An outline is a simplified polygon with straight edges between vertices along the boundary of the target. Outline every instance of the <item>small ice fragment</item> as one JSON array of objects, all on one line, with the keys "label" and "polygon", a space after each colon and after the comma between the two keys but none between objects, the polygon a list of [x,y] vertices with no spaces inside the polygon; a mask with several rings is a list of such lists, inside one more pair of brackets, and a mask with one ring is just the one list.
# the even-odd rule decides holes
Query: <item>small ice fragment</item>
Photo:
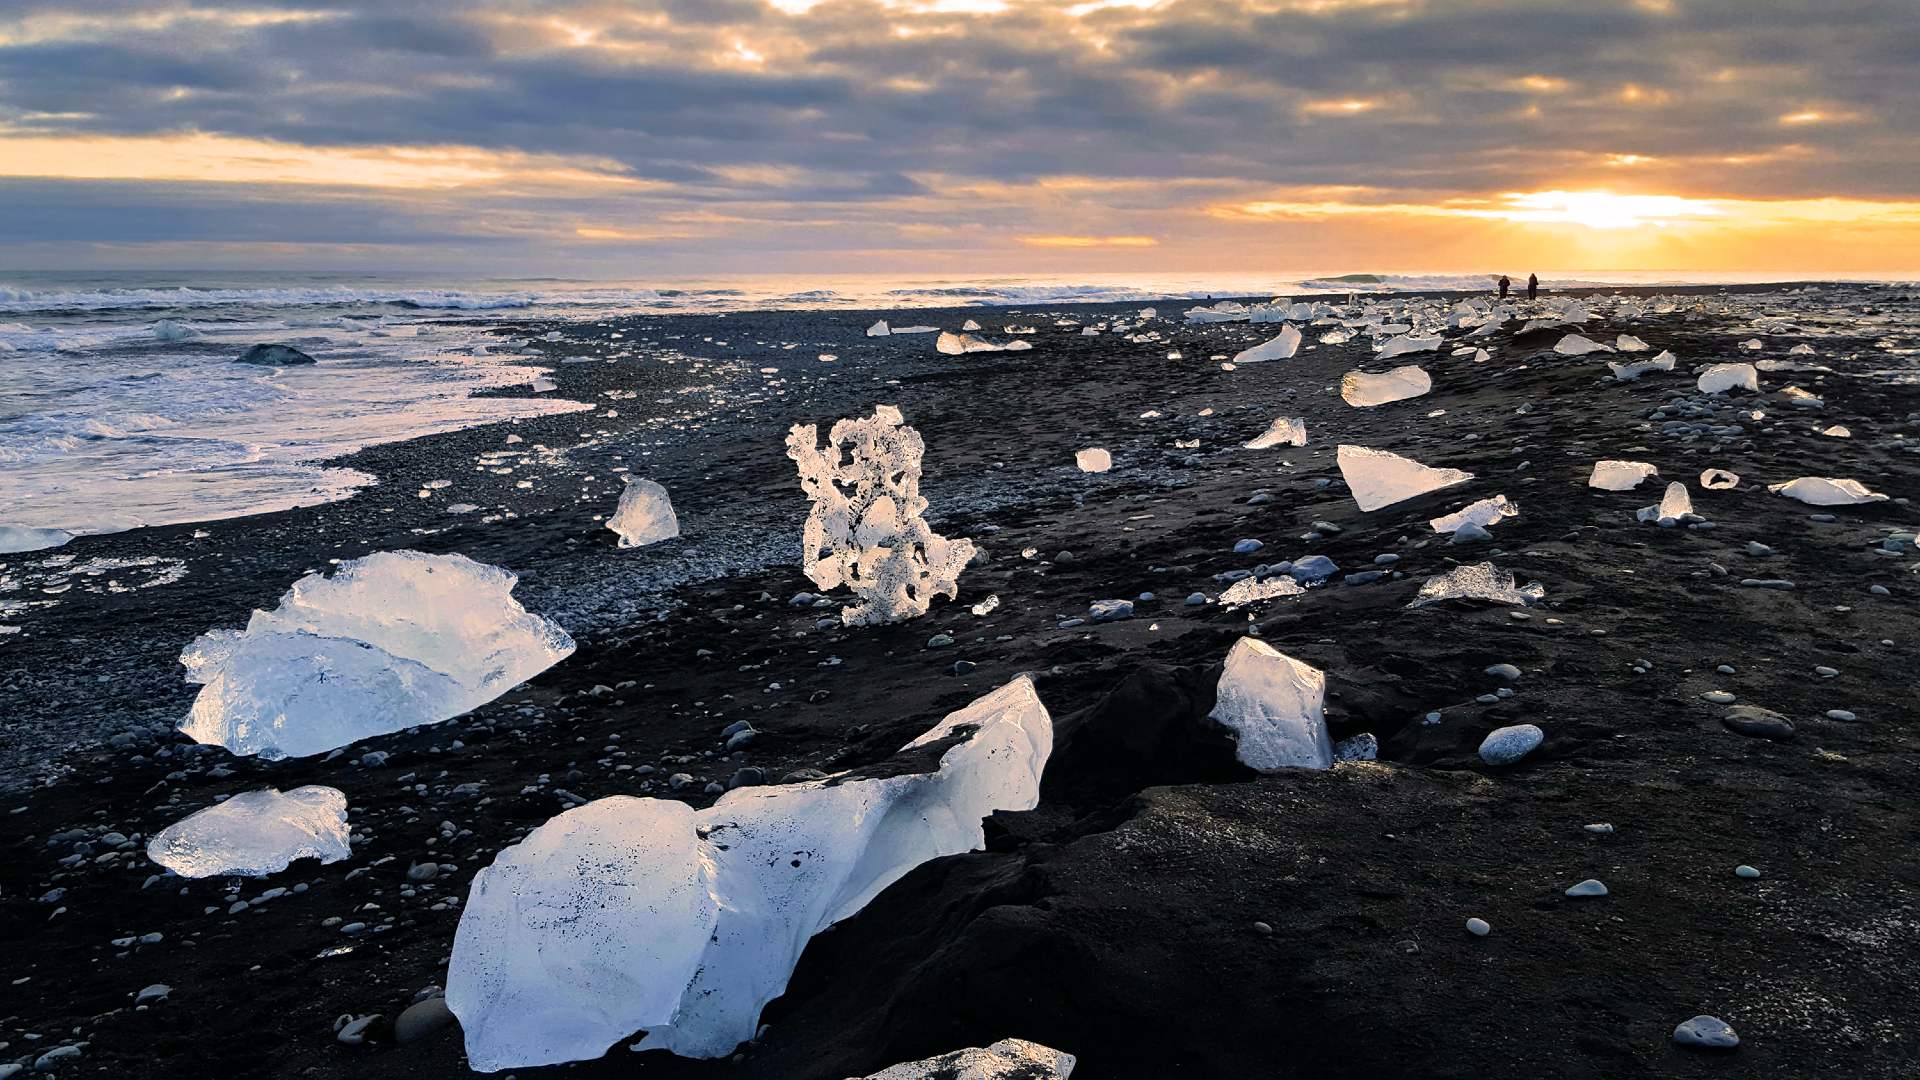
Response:
[{"label": "small ice fragment", "polygon": [[891,331],[887,320],[880,320],[868,327],[866,331],[866,336],[871,337],[885,337],[891,335]]},{"label": "small ice fragment", "polygon": [[981,325],[976,321],[972,319],[967,319],[960,328],[964,331],[975,332],[982,330]]},{"label": "small ice fragment", "polygon": [[1629,352],[1642,351],[1650,347],[1642,340],[1632,335],[1620,334],[1616,340],[1615,349],[1620,352]]},{"label": "small ice fragment", "polygon": [[1337,450],[1338,466],[1359,508],[1365,513],[1437,490],[1473,480],[1473,474],[1451,468],[1434,468],[1392,453],[1343,443]]},{"label": "small ice fragment", "polygon": [[1323,713],[1325,675],[1321,671],[1285,655],[1259,639],[1242,636],[1230,650],[1217,686],[1217,703],[1210,717],[1234,732],[1237,760],[1263,773],[1293,767],[1323,769],[1332,767],[1333,753]]},{"label": "small ice fragment", "polygon": [[1479,500],[1452,514],[1432,519],[1429,524],[1437,533],[1452,533],[1469,524],[1484,528],[1519,513],[1518,506],[1512,505],[1503,494],[1487,499]]},{"label": "small ice fragment", "polygon": [[1277,575],[1265,579],[1245,578],[1232,584],[1219,596],[1219,602],[1231,609],[1260,601],[1303,594],[1306,590],[1290,576]]},{"label": "small ice fragment", "polygon": [[557,390],[557,383],[549,377],[539,376],[533,379],[530,385],[532,392],[538,393],[551,392]]},{"label": "small ice fragment", "polygon": [[1243,350],[1234,356],[1232,362],[1238,364],[1274,360],[1288,359],[1295,355],[1301,342],[1301,333],[1289,323],[1273,338],[1259,345]]},{"label": "small ice fragment", "polygon": [[677,517],[665,488],[652,480],[629,476],[616,509],[606,524],[607,528],[619,534],[619,547],[627,548],[643,546],[674,538],[680,535]]},{"label": "small ice fragment", "polygon": [[971,613],[976,616],[984,616],[995,610],[1000,605],[1000,600],[996,593],[990,595],[970,608]]},{"label": "small ice fragment", "polygon": [[1617,381],[1630,381],[1643,375],[1658,371],[1663,372],[1675,370],[1677,359],[1670,351],[1663,351],[1651,359],[1623,363],[1607,362]]},{"label": "small ice fragment", "polygon": [[1387,359],[1401,355],[1437,349],[1442,343],[1441,335],[1423,336],[1405,334],[1390,339],[1375,354],[1375,359]]},{"label": "small ice fragment", "polygon": [[1659,476],[1658,469],[1649,463],[1618,460],[1600,460],[1595,463],[1588,483],[1589,487],[1613,491],[1631,490],[1648,478]]},{"label": "small ice fragment", "polygon": [[1103,473],[1111,468],[1112,462],[1110,452],[1102,448],[1089,448],[1076,451],[1075,457],[1076,465],[1081,471],[1089,473]]},{"label": "small ice fragment", "polygon": [[1502,571],[1489,562],[1461,566],[1445,574],[1429,578],[1421,587],[1415,599],[1407,605],[1410,609],[1450,600],[1481,600],[1514,605],[1528,605],[1544,599],[1546,589],[1536,581],[1517,588],[1511,571]]},{"label": "small ice fragment", "polygon": [[1432,388],[1431,377],[1418,365],[1406,365],[1377,375],[1353,370],[1342,377],[1341,392],[1343,400],[1354,407],[1367,408],[1426,395]]},{"label": "small ice fragment", "polygon": [[278,872],[298,858],[318,858],[323,865],[346,859],[350,854],[346,795],[330,786],[304,786],[285,793],[269,788],[245,792],[192,814],[155,834],[147,844],[147,857],[183,877],[238,876],[259,877]]},{"label": "small ice fragment", "polygon": [[1264,449],[1279,445],[1302,446],[1306,444],[1307,438],[1305,419],[1282,417],[1275,420],[1264,433],[1248,443],[1244,444],[1244,448],[1252,450]]},{"label": "small ice fragment", "polygon": [[1857,480],[1813,477],[1801,477],[1792,481],[1767,486],[1770,492],[1813,505],[1823,506],[1852,505],[1888,500],[1888,495],[1871,491]]},{"label": "small ice fragment", "polygon": [[1735,473],[1722,469],[1710,468],[1705,470],[1700,474],[1699,481],[1701,488],[1709,490],[1723,490],[1735,488],[1740,481],[1740,477]]},{"label": "small ice fragment", "polygon": [[1004,1039],[985,1049],[971,1048],[917,1061],[894,1065],[861,1080],[1068,1080],[1077,1063],[1075,1056],[1020,1039]]},{"label": "small ice fragment", "polygon": [[1614,352],[1614,348],[1587,338],[1578,334],[1567,334],[1554,347],[1554,353],[1569,356],[1577,356],[1595,352]]},{"label": "small ice fragment", "polygon": [[1702,393],[1719,394],[1738,388],[1758,393],[1759,387],[1756,370],[1751,363],[1722,363],[1709,366],[1700,375],[1697,381],[1697,387]]},{"label": "small ice fragment", "polygon": [[1851,431],[1843,425],[1836,424],[1822,430],[1821,434],[1825,436],[1837,438],[1851,438]]},{"label": "small ice fragment", "polygon": [[1656,505],[1642,508],[1635,513],[1639,522],[1677,522],[1693,512],[1688,491],[1683,482],[1670,482],[1663,494],[1661,501]]}]

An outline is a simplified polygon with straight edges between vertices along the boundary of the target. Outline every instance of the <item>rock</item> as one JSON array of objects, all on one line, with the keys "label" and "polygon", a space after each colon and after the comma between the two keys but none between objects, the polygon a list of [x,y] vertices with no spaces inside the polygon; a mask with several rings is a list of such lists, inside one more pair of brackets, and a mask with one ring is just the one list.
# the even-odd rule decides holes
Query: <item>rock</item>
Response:
[{"label": "rock", "polygon": [[1733,703],[1736,699],[1733,693],[1722,690],[1712,690],[1702,694],[1702,698],[1710,703],[1724,705]]},{"label": "rock", "polygon": [[1486,764],[1497,766],[1512,764],[1526,757],[1544,741],[1544,731],[1531,723],[1500,728],[1488,734],[1479,747],[1478,754]]},{"label": "rock", "polygon": [[366,1041],[367,1029],[381,1017],[377,1014],[370,1014],[357,1018],[349,1019],[337,1029],[336,1038],[341,1043],[351,1045],[361,1045]]},{"label": "rock", "polygon": [[151,1004],[163,1001],[169,996],[171,989],[168,985],[156,983],[141,989],[136,995],[134,1004],[139,1005]]},{"label": "rock", "polygon": [[1207,604],[1207,599],[1204,593],[1200,592],[1193,592],[1186,597],[1185,604],[1188,606],[1201,606]]},{"label": "rock", "polygon": [[248,349],[236,362],[267,366],[311,365],[316,363],[314,358],[297,349],[288,346],[276,344],[256,344]]},{"label": "rock", "polygon": [[423,1040],[453,1024],[456,1018],[446,1004],[444,997],[432,996],[415,1003],[399,1014],[394,1023],[394,1039],[402,1045]]},{"label": "rock", "polygon": [[1303,584],[1326,579],[1338,571],[1338,565],[1331,559],[1322,555],[1311,555],[1294,562],[1289,573],[1297,581]]},{"label": "rock", "polygon": [[1093,622],[1103,622],[1130,619],[1134,613],[1134,605],[1132,601],[1121,599],[1107,599],[1093,602],[1090,606],[1089,617]]},{"label": "rock", "polygon": [[1741,705],[1730,708],[1723,718],[1723,723],[1728,729],[1744,736],[1774,740],[1783,740],[1793,737],[1795,728],[1791,721],[1779,713],[1754,706]]},{"label": "rock", "polygon": [[1576,884],[1565,891],[1566,896],[1575,898],[1594,897],[1603,897],[1609,895],[1609,891],[1603,883],[1596,879],[1587,879]]},{"label": "rock", "polygon": [[1703,1049],[1732,1049],[1738,1046],[1740,1040],[1732,1027],[1719,1018],[1702,1014],[1694,1017],[1675,1027],[1672,1038],[1674,1042],[1682,1046]]},{"label": "rock", "polygon": [[1610,834],[1616,831],[1614,827],[1611,823],[1591,823],[1582,827],[1586,832],[1597,834]]},{"label": "rock", "polygon": [[1760,871],[1756,868],[1745,864],[1741,864],[1735,868],[1734,872],[1736,876],[1745,879],[1756,879],[1762,876]]},{"label": "rock", "polygon": [[406,872],[406,879],[411,882],[423,882],[430,881],[439,874],[439,866],[437,862],[429,861],[427,862],[410,864]]},{"label": "rock", "polygon": [[1448,541],[1450,545],[1457,545],[1469,543],[1487,542],[1493,539],[1491,532],[1477,524],[1469,522],[1454,530]]},{"label": "rock", "polygon": [[1377,760],[1379,746],[1377,738],[1371,733],[1364,732],[1342,740],[1334,745],[1333,754],[1335,761],[1370,761]]},{"label": "rock", "polygon": [[1506,663],[1501,663],[1490,666],[1485,669],[1485,674],[1509,681],[1516,680],[1521,677],[1521,670],[1514,665]]},{"label": "rock", "polygon": [[1845,722],[1852,722],[1858,720],[1857,716],[1854,712],[1843,709],[1833,709],[1827,711],[1825,715],[1827,719]]},{"label": "rock", "polygon": [[1490,924],[1479,918],[1475,917],[1466,919],[1465,927],[1470,933],[1478,937],[1484,937],[1488,935],[1491,929]]}]

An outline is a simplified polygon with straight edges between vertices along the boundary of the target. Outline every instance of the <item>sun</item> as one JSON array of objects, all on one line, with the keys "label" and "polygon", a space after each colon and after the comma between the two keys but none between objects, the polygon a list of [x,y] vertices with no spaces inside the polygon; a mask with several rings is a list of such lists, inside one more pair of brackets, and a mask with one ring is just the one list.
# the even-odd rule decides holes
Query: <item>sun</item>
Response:
[{"label": "sun", "polygon": [[1615,230],[1652,226],[1660,227],[1722,216],[1722,211],[1711,202],[1669,195],[1622,195],[1600,190],[1578,191],[1553,190],[1529,193],[1510,193],[1502,196],[1506,205],[1486,212],[1486,216],[1527,223],[1571,223],[1595,229]]}]

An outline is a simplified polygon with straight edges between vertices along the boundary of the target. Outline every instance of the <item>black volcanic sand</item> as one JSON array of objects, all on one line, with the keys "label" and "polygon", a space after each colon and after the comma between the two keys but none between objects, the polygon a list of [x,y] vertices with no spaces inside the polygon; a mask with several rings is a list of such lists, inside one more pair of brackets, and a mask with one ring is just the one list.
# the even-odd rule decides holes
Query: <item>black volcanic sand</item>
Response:
[{"label": "black volcanic sand", "polygon": [[[1059,735],[1040,810],[992,818],[987,850],[926,863],[809,946],[762,1039],[729,1061],[689,1062],[618,1046],[567,1076],[832,1078],[1015,1035],[1079,1054],[1085,1077],[1915,1076],[1920,1068],[1920,872],[1911,549],[1876,556],[1889,531],[1912,531],[1920,485],[1904,444],[1920,389],[1875,376],[1912,334],[1863,321],[1854,336],[1769,335],[1759,354],[1736,348],[1753,330],[1711,293],[1702,313],[1589,324],[1593,338],[1629,331],[1682,357],[1680,372],[1616,384],[1598,357],[1556,357],[1558,332],[1492,336],[1493,362],[1426,352],[1433,394],[1373,410],[1349,409],[1329,388],[1368,357],[1362,342],[1225,372],[1207,359],[1264,339],[1274,326],[1152,324],[1167,340],[1141,343],[1054,327],[1055,317],[1104,318],[1139,306],[623,318],[538,346],[554,358],[639,349],[640,359],[558,365],[561,394],[620,410],[523,421],[511,431],[572,455],[507,475],[473,471],[473,456],[502,446],[502,425],[369,450],[347,461],[384,481],[343,504],[216,524],[74,541],[76,556],[158,555],[188,560],[184,582],[48,608],[0,650],[15,770],[0,864],[0,932],[7,939],[0,1062],[83,1042],[62,1075],[343,1078],[468,1076],[457,1032],[396,1046],[388,1020],[444,975],[466,883],[497,851],[580,798],[664,791],[669,772],[723,782],[737,770],[843,769],[875,764],[942,716],[1022,672],[1033,672]],[[577,632],[578,654],[474,715],[297,762],[238,760],[163,732],[191,700],[174,657],[195,633],[240,621],[325,560],[396,547],[460,552],[522,572],[519,596]],[[961,596],[902,626],[828,630],[787,598],[814,588],[795,566],[804,501],[781,443],[787,423],[865,414],[895,403],[927,439],[925,489],[942,532],[976,537],[992,557],[963,576]],[[353,858],[255,881],[159,879],[137,846],[116,855],[104,832],[140,838],[229,792],[315,783],[345,790],[356,835]],[[1334,735],[1376,734],[1384,760],[1255,778],[1204,720],[1225,651],[1252,630],[1327,674]],[[1770,392],[1794,382],[1824,395],[1825,412],[1796,412],[1773,393],[1718,403],[1728,436],[1666,434],[1648,412],[1691,392],[1695,363],[1776,358],[1805,339],[1835,373],[1762,373]],[[1394,553],[1393,576],[1236,612],[1181,602],[1222,572],[1314,552],[1355,573]],[[1338,442],[1362,443],[1478,474],[1473,484],[1361,515],[1333,467]],[[672,490],[687,539],[623,552],[593,516],[611,511],[621,462]],[[1541,606],[1406,605],[1427,576],[1487,558],[1548,590]],[[1592,461],[1642,459],[1687,482],[1709,530],[1636,524],[1660,486],[1614,494],[1585,487]],[[1040,326],[1032,351],[937,357],[930,337],[866,339],[861,328],[877,318]],[[1488,544],[1448,546],[1426,519],[1501,492],[1523,508]],[[1801,474],[1860,478],[1896,501],[1821,512],[1764,490]],[[1882,289],[1735,297],[1784,317],[1841,303],[1915,318],[1915,302]],[[1790,717],[1798,730],[1783,742],[1735,735],[1701,694],[1715,688]],[[1491,768],[1474,751],[1490,729],[1524,721],[1546,729],[1546,743],[1518,766]],[[1678,1049],[1669,1033],[1698,1012],[1724,1017],[1742,1037],[1732,1054]],[[698,386],[720,387],[697,430],[647,423]],[[1278,414],[1307,418],[1308,447],[1241,451]],[[1131,621],[1061,627],[1094,600],[1148,592]],[[381,1013],[363,1046],[335,1039],[336,1016]],[[1071,452],[1094,444],[1114,451],[1111,474],[1079,474]],[[763,734],[730,759],[718,733],[745,718]],[[1710,465],[1742,474],[1737,491],[1700,491],[1694,478]],[[518,515],[490,523],[444,511],[456,498]],[[299,883],[307,888],[229,915],[231,902]],[[153,982],[173,987],[164,1003],[135,1009],[133,994]],[[1563,890],[1591,876],[1612,895],[1578,901]],[[407,866],[432,858],[446,871],[410,887]],[[656,359],[661,348],[712,362],[702,371]],[[47,731],[85,744],[54,761]],[[1791,591],[1742,587],[1742,578],[1791,579]],[[456,487],[422,500],[418,485],[439,476]],[[1301,541],[1316,520],[1341,531]]]}]

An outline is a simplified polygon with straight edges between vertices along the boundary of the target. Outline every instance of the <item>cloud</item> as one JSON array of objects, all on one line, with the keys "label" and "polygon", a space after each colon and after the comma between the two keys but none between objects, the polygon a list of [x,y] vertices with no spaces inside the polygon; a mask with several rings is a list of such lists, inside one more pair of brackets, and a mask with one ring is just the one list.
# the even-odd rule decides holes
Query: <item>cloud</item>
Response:
[{"label": "cloud", "polygon": [[[109,189],[158,213],[226,191],[230,232],[274,245],[335,245],[347,205],[453,261],[483,248],[524,264],[625,247],[672,255],[691,270],[762,267],[770,250],[863,267],[879,252],[922,263],[941,235],[942,257],[1122,259],[1169,259],[1326,257],[1342,227],[1362,251],[1360,230],[1395,206],[1447,228],[1518,229],[1576,224],[1580,214],[1501,203],[1504,193],[1599,192],[1613,198],[1840,206],[1863,215],[1912,203],[1920,170],[1920,115],[1909,99],[1920,51],[1887,28],[1911,19],[1911,0],[1861,0],[1819,7],[1723,0],[1598,5],[1587,0],[965,0],[472,0],[94,0],[12,0],[0,15],[0,176],[36,204],[0,215],[68,221]],[[1665,219],[1593,203],[1584,218],[1626,233]],[[1234,227],[1280,242],[1260,250],[1230,243]],[[665,220],[708,213],[695,238]],[[503,224],[484,242],[461,215]],[[1750,218],[1706,214],[1690,230]],[[1883,258],[1920,262],[1898,239]],[[1447,247],[1403,258],[1464,257]]]}]

